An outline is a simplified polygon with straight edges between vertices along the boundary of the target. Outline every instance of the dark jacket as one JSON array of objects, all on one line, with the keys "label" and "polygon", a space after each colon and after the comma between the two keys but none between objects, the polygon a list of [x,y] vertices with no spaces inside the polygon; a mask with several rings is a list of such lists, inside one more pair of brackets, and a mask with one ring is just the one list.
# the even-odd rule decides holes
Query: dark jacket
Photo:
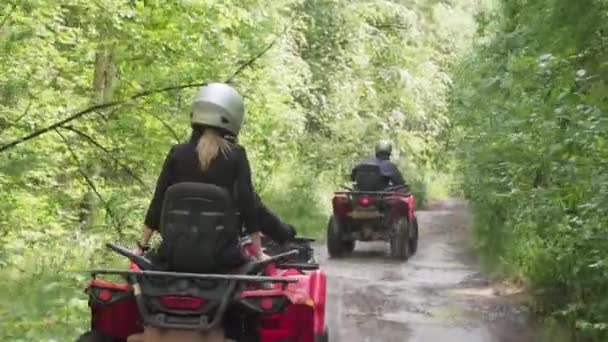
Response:
[{"label": "dark jacket", "polygon": [[162,206],[165,192],[171,185],[182,182],[197,182],[213,184],[225,188],[231,193],[236,192],[236,200],[238,209],[249,234],[258,231],[258,226],[256,210],[256,200],[252,183],[250,166],[245,149],[236,143],[232,143],[232,148],[227,156],[220,154],[211,163],[206,171],[201,171],[196,146],[201,133],[194,131],[189,141],[185,143],[174,145],[170,150],[165,160],[157,182],[156,189],[145,218],[145,225],[154,230],[159,230]]},{"label": "dark jacket", "polygon": [[382,176],[386,177],[393,185],[406,185],[403,177],[401,173],[394,163],[387,159],[374,156],[360,163],[352,169],[351,176],[351,180],[355,180],[358,167],[362,165],[376,165],[380,168],[380,172]]}]

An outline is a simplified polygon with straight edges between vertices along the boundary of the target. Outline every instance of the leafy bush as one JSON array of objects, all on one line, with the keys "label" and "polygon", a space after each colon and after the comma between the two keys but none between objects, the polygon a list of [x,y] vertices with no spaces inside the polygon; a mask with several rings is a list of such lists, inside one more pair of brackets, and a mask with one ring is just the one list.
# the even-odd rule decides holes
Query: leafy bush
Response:
[{"label": "leafy bush", "polygon": [[[0,340],[71,340],[85,324],[86,303],[82,302],[81,282],[61,271],[106,261],[91,254],[106,240],[123,240],[131,245],[140,233],[142,218],[161,164],[171,144],[188,139],[190,103],[195,87],[175,88],[128,100],[140,92],[165,87],[228,79],[246,61],[274,42],[268,51],[243,69],[231,81],[246,97],[247,115],[240,139],[251,158],[255,186],[272,208],[307,235],[321,235],[326,225],[331,194],[343,182],[353,163],[368,154],[380,137],[394,140],[397,154],[407,156],[406,169],[420,203],[425,202],[427,188],[445,161],[439,160],[448,127],[446,99],[450,81],[446,68],[468,45],[474,31],[473,15],[475,8],[469,1],[413,0],[386,1],[302,0],[116,1],[112,0],[59,2],[42,0],[3,1],[0,7],[0,147],[36,132],[43,133],[0,152],[0,188],[3,198],[0,204]],[[42,130],[85,107],[120,100],[122,104],[94,110],[53,130]],[[29,295],[15,296],[18,289]]]},{"label": "leafy bush", "polygon": [[607,338],[608,308],[607,292],[608,276],[606,253],[608,242],[606,235],[608,188],[607,144],[608,124],[606,93],[608,45],[606,33],[608,28],[607,3],[599,0],[571,1],[542,0],[538,1],[504,1],[496,11],[482,13],[479,17],[479,43],[474,52],[456,68],[452,97],[452,117],[455,122],[454,135],[464,179],[464,190],[474,209],[477,246],[488,261],[498,263],[503,270],[526,280],[535,294],[537,310],[554,316],[575,326],[585,335],[602,341]]}]

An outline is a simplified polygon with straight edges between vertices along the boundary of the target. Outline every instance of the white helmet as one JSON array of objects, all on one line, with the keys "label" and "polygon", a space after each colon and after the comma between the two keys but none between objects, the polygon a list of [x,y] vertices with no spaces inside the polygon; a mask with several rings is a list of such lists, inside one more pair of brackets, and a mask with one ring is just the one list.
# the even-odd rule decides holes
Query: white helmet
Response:
[{"label": "white helmet", "polygon": [[244,104],[243,97],[232,87],[224,83],[212,83],[202,87],[195,96],[192,107],[191,125],[205,125],[222,129],[236,136],[239,132],[243,122],[244,114]]}]

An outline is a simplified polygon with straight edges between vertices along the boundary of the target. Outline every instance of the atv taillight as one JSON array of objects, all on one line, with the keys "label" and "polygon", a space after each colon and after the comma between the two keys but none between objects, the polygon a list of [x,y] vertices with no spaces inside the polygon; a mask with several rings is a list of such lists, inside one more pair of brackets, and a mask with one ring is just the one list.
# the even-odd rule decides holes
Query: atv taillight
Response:
[{"label": "atv taillight", "polygon": [[106,289],[101,289],[103,290],[100,290],[97,296],[101,301],[107,302],[111,300],[112,298],[112,292]]},{"label": "atv taillight", "polygon": [[265,298],[262,298],[260,301],[260,307],[265,310],[271,310],[273,307],[274,301],[273,303],[273,298],[269,297]]},{"label": "atv taillight", "polygon": [[89,295],[90,300],[96,304],[94,305],[109,305],[114,303],[125,299],[133,295],[129,289],[127,284],[115,284],[105,281],[98,279],[92,279],[86,291]]},{"label": "atv taillight", "polygon": [[359,197],[358,200],[359,205],[366,207],[372,204],[372,199],[366,196],[361,196],[363,197]]},{"label": "atv taillight", "polygon": [[171,296],[170,296],[164,296],[160,298],[161,302],[166,308],[180,310],[195,310],[200,308],[208,301],[204,298],[196,297]]}]

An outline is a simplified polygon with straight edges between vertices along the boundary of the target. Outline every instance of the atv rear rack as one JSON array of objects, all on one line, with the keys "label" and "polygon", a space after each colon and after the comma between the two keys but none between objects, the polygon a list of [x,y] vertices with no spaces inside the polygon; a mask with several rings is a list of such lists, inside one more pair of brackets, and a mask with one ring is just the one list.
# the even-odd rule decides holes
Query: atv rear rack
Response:
[{"label": "atv rear rack", "polygon": [[396,195],[411,196],[411,193],[407,192],[389,191],[340,191],[338,192],[334,192],[334,194],[345,195]]},{"label": "atv rear rack", "polygon": [[164,277],[191,279],[214,280],[240,281],[244,282],[261,283],[267,282],[280,283],[294,283],[298,282],[298,279],[292,278],[287,278],[263,276],[242,275],[220,274],[209,274],[187,273],[174,272],[154,271],[149,270],[141,271],[136,271],[112,269],[94,269],[89,271],[93,277],[100,274],[118,275],[125,276],[141,276]]}]

